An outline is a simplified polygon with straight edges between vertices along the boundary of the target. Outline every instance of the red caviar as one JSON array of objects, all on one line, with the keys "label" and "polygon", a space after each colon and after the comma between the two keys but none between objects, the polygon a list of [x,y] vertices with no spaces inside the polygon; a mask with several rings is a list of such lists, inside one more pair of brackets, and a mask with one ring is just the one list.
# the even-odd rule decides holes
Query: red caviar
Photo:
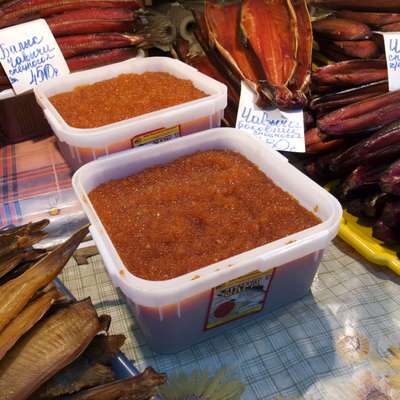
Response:
[{"label": "red caviar", "polygon": [[237,152],[221,150],[210,150],[183,157],[165,165],[153,167],[131,176],[102,184],[89,194],[90,199],[126,267],[136,276],[150,280],[164,280],[173,278],[308,228],[321,222],[317,217],[305,209],[290,195],[277,186],[253,164]]},{"label": "red caviar", "polygon": [[205,97],[205,93],[195,87],[190,80],[179,79],[167,73],[157,72],[148,72],[141,74],[122,74],[115,78],[88,85],[80,86],[71,91],[55,95],[48,98],[63,118],[70,126],[78,128],[93,128],[124,120],[155,111]]}]

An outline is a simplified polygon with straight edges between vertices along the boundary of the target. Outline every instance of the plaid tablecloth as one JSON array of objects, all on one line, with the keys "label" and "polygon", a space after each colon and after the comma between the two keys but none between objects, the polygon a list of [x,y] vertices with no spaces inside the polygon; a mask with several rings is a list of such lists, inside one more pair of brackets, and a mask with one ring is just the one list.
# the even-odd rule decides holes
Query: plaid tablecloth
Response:
[{"label": "plaid tablecloth", "polygon": [[71,188],[71,170],[63,159],[56,146],[54,136],[36,141],[27,141],[13,145],[8,145],[0,148],[0,226],[13,223],[22,223],[27,218],[41,215],[47,216],[52,209],[62,209],[67,205],[75,202]]},{"label": "plaid tablecloth", "polygon": [[54,137],[48,137],[43,139],[22,142],[15,145],[8,145],[0,148],[0,227],[11,224],[21,224],[31,221],[47,218],[51,221],[49,236],[42,245],[54,245],[71,235],[76,228],[86,222],[86,218],[72,189],[71,182],[72,172],[58,151]]},{"label": "plaid tablecloth", "polygon": [[[112,286],[99,256],[92,257],[87,265],[78,266],[72,260],[61,277],[67,287],[79,298],[90,296],[100,313],[112,314],[112,331],[125,334],[128,338],[123,350],[135,363],[139,371],[149,365],[163,372],[189,372],[195,369],[208,370],[211,374],[224,365],[228,367],[247,385],[243,400],[292,398],[348,400],[369,399],[366,389],[372,391],[380,385],[381,373],[372,367],[371,358],[384,356],[391,345],[400,345],[400,279],[388,270],[374,266],[365,261],[338,238],[328,249],[324,257],[310,294],[301,300],[274,312],[267,318],[255,320],[239,328],[220,335],[173,355],[157,355],[150,350],[134,319],[128,310],[123,297]],[[354,347],[356,353],[368,353],[368,358],[360,357],[360,361],[350,362],[340,351],[344,344],[351,347],[355,339],[360,340]],[[392,400],[399,397],[381,397]]]}]

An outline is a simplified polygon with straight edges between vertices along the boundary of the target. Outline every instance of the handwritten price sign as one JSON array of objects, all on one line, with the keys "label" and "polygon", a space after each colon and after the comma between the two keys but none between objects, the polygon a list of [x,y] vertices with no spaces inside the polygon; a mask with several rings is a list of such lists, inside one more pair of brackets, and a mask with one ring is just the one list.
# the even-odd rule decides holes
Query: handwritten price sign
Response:
[{"label": "handwritten price sign", "polygon": [[57,77],[69,74],[69,69],[53,35],[52,34],[45,20],[41,19],[18,25],[0,30],[0,61],[12,85],[14,90],[17,94],[25,92],[42,83],[48,81]]},{"label": "handwritten price sign", "polygon": [[385,46],[385,51],[387,64],[388,74],[389,90],[391,91],[400,90],[400,33],[396,32],[391,32],[389,33],[383,33]]},{"label": "handwritten price sign", "polygon": [[302,110],[287,112],[283,112],[277,109],[267,110],[259,109],[255,104],[256,97],[244,82],[242,82],[240,100],[238,114],[236,124],[236,128],[250,133],[272,146],[275,150],[293,152],[305,152],[304,131],[304,120]]}]

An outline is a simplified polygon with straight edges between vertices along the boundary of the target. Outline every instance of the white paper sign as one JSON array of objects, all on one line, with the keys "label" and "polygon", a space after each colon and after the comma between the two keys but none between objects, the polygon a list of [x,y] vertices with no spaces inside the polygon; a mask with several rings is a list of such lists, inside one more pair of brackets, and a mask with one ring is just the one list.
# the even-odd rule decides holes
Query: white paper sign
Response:
[{"label": "white paper sign", "polygon": [[394,91],[400,89],[400,32],[389,32],[387,33],[382,33],[384,37],[385,49],[387,65],[388,73],[388,77],[389,91]]},{"label": "white paper sign", "polygon": [[0,61],[13,87],[14,91],[18,94],[29,90],[41,83],[48,81],[57,77],[69,74],[69,69],[53,35],[44,19],[40,19],[0,30]]},{"label": "white paper sign", "polygon": [[275,150],[293,152],[305,152],[304,129],[304,119],[302,110],[297,110],[289,112],[284,112],[277,109],[271,109],[263,110],[255,106],[256,96],[252,90],[242,81],[241,88],[241,93],[238,113],[236,123],[236,128],[250,133],[272,146]]}]

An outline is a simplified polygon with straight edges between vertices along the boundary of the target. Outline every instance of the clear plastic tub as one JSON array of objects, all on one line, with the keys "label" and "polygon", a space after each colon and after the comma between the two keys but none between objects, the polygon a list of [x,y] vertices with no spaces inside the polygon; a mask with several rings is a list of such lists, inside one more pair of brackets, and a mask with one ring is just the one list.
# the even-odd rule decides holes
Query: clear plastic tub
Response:
[{"label": "clear plastic tub", "polygon": [[[342,213],[341,206],[334,197],[287,162],[286,158],[252,136],[232,128],[218,128],[155,146],[135,150],[135,156],[129,151],[92,162],[80,168],[73,176],[73,186],[80,202],[91,223],[91,232],[114,285],[122,290],[150,346],[156,351],[162,353],[176,352],[219,332],[277,308],[306,295],[312,283],[324,250],[337,233]],[[208,149],[229,149],[239,152],[255,164],[280,187],[291,194],[306,208],[314,212],[322,221],[316,226],[176,278],[165,281],[147,281],[134,276],[126,269],[89,200],[88,193],[102,183],[131,175],[151,166],[169,162],[181,156]]]},{"label": "clear plastic tub", "polygon": [[[225,85],[201,73],[196,69],[180,61],[165,57],[149,57],[132,59],[119,63],[86,71],[76,73],[50,81],[41,85],[34,90],[38,104],[42,107],[44,114],[59,142],[59,146],[64,157],[72,169],[76,170],[80,166],[88,162],[109,154],[141,146],[145,144],[161,142],[207,129],[220,126],[221,121],[227,102],[227,89]],[[67,124],[47,98],[53,95],[69,91],[79,85],[90,84],[115,77],[123,73],[141,73],[150,71],[155,72],[166,72],[182,79],[190,79],[197,88],[207,93],[207,97],[133,118],[96,128],[86,129],[73,128]]]}]

